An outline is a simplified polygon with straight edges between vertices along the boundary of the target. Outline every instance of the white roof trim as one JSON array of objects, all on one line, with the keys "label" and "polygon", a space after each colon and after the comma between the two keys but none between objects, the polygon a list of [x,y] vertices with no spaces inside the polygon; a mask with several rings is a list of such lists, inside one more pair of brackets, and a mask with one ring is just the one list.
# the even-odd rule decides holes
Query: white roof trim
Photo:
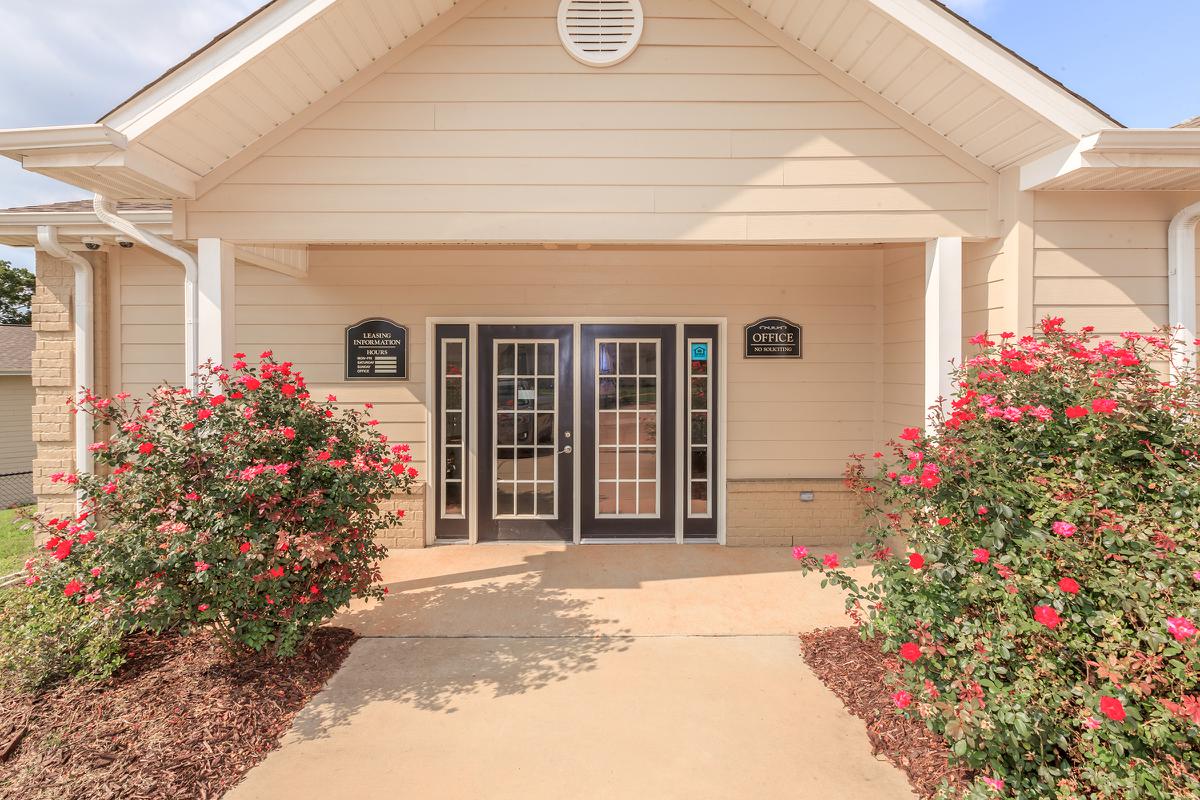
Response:
[{"label": "white roof trim", "polygon": [[1051,153],[1022,167],[1020,173],[1020,189],[1024,191],[1046,188],[1052,183],[1085,171],[1141,169],[1200,169],[1200,128],[1185,129],[1108,129],[1085,137],[1078,143]]},{"label": "white roof trim", "polygon": [[1069,134],[1079,137],[1119,123],[1103,114],[987,37],[956,18],[944,8],[927,0],[866,0],[875,8],[911,30],[941,51]]},{"label": "white roof trim", "polygon": [[158,122],[186,105],[263,52],[290,35],[310,20],[336,4],[339,0],[277,0],[241,23],[218,42],[204,50],[105,116],[101,121],[132,139],[144,133]]},{"label": "white roof trim", "polygon": [[10,129],[0,130],[0,153],[13,159],[30,152],[52,150],[120,150],[127,146],[127,138],[106,125],[100,124],[76,125]]}]

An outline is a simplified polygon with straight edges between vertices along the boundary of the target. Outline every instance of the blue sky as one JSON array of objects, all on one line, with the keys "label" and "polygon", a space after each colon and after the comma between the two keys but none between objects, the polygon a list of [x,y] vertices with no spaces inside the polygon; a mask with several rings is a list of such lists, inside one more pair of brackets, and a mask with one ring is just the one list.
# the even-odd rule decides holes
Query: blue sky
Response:
[{"label": "blue sky", "polygon": [[[0,128],[91,122],[195,49],[260,5],[264,0],[1,0],[0,27],[5,33],[5,46],[0,55]],[[1190,0],[949,0],[948,4],[998,40],[1132,127],[1164,127],[1200,114],[1200,49],[1193,44],[1200,21],[1200,3]],[[76,188],[21,171],[14,162],[0,158],[0,208],[88,196]],[[31,251],[0,246],[0,258],[28,268],[32,263]]]}]

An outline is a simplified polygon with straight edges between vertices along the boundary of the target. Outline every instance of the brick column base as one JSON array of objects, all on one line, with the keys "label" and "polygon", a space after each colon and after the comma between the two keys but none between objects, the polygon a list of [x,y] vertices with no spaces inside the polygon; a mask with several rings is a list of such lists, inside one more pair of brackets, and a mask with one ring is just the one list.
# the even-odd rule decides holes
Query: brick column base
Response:
[{"label": "brick column base", "polygon": [[392,510],[401,509],[405,512],[401,527],[382,530],[378,532],[375,540],[391,548],[421,548],[425,546],[425,485],[421,484],[413,489],[412,493],[397,495],[388,502]]},{"label": "brick column base", "polygon": [[[728,482],[727,544],[731,546],[815,546],[842,545],[862,540],[865,529],[861,504],[839,479],[773,479],[769,480],[738,480]],[[801,501],[800,492],[813,492],[814,500]]]}]

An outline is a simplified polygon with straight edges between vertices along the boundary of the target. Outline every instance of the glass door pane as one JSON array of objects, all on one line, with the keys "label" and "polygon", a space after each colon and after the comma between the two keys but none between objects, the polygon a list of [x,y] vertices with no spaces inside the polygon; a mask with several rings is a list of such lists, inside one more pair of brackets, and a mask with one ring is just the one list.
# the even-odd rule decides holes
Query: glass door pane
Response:
[{"label": "glass door pane", "polygon": [[556,454],[559,442],[556,398],[558,387],[559,342],[555,340],[496,339],[493,343],[495,364],[494,389],[495,404],[492,447],[494,455],[493,517],[497,519],[539,518],[552,519],[558,516],[558,471]]},{"label": "glass door pane", "polygon": [[660,450],[658,434],[661,423],[658,404],[660,382],[661,342],[656,339],[597,339],[595,343],[596,387],[594,409],[597,438],[594,457],[596,466],[595,499],[596,516],[608,518],[633,517],[658,517],[660,495],[658,468]]}]

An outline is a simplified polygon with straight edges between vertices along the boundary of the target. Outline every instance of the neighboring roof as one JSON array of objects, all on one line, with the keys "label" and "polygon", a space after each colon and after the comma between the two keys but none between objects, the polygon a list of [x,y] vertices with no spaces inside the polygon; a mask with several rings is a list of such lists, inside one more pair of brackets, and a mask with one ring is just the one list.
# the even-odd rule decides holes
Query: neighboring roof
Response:
[{"label": "neighboring roof", "polygon": [[1177,124],[1172,127],[1178,129],[1187,128],[1200,128],[1200,116],[1198,116]]},{"label": "neighboring roof", "polygon": [[[36,247],[38,226],[49,225],[56,227],[62,242],[76,242],[83,237],[97,238],[106,243],[115,241],[115,231],[95,218],[92,200],[77,200],[0,209],[0,245]],[[161,235],[170,235],[172,227],[173,212],[171,202],[131,200],[118,202],[118,211],[135,220],[139,226]]]},{"label": "neighboring roof", "polygon": [[[24,206],[0,209],[0,214],[9,213],[52,213],[93,212],[93,200],[75,200],[47,204]],[[164,201],[135,201],[131,200],[117,202],[117,211],[159,211],[171,209],[171,203]]]},{"label": "neighboring roof", "polygon": [[35,335],[31,326],[11,325],[0,325],[0,375],[20,375],[31,374],[32,356],[35,344]]}]

